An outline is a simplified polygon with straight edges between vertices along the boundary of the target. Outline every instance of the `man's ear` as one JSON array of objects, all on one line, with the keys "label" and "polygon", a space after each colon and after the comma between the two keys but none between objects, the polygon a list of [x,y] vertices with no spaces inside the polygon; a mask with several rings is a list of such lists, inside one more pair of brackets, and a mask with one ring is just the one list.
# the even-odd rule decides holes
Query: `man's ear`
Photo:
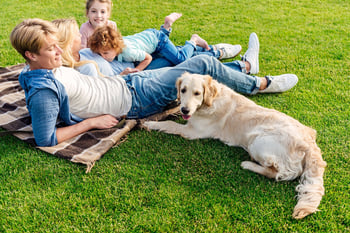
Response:
[{"label": "man's ear", "polygon": [[36,54],[33,53],[28,51],[25,51],[25,56],[31,61],[36,61],[37,57]]}]

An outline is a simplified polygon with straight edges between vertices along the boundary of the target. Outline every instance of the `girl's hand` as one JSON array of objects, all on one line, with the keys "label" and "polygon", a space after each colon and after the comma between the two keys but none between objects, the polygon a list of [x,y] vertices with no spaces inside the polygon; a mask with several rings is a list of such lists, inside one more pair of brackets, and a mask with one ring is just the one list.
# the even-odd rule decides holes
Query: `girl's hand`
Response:
[{"label": "girl's hand", "polygon": [[139,69],[133,68],[127,67],[129,68],[127,68],[120,73],[120,75],[126,75],[131,73],[135,73],[141,71]]}]

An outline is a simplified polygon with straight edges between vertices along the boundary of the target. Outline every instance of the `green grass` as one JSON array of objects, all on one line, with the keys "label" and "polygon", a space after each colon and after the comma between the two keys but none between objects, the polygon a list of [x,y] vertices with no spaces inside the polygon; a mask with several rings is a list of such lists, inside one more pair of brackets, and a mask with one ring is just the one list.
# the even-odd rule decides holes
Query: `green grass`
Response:
[{"label": "green grass", "polygon": [[[324,175],[325,195],[319,207],[320,211],[299,221],[292,219],[291,214],[296,203],[295,194],[296,181],[279,183],[240,168],[240,163],[250,158],[244,150],[228,146],[216,140],[198,140],[190,141],[177,136],[135,129],[128,136],[127,141],[106,153],[89,174],[85,174],[85,167],[47,154],[31,147],[12,136],[0,137],[0,232],[350,232],[350,199],[349,130],[350,106],[349,102],[350,66],[350,5],[348,0],[330,0],[318,1],[298,0],[294,1],[268,0],[257,1],[183,0],[170,1],[150,0],[129,1],[120,0],[114,2],[112,18],[125,36],[151,27],[158,28],[167,14],[171,12],[182,12],[184,16],[174,24],[171,38],[175,44],[183,44],[193,33],[197,33],[212,44],[222,42],[240,44],[246,51],[249,34],[254,31],[258,34],[261,46],[260,59],[260,75],[294,72],[299,78],[299,84],[287,93],[258,95],[249,97],[261,105],[279,110],[316,129],[318,133],[318,144],[328,165]],[[26,0],[1,2],[0,27],[0,67],[25,62],[12,48],[8,40],[9,34],[15,25],[25,18],[37,17],[49,20],[66,17],[75,17],[80,24],[85,22],[84,1],[52,0],[30,1]]]}]

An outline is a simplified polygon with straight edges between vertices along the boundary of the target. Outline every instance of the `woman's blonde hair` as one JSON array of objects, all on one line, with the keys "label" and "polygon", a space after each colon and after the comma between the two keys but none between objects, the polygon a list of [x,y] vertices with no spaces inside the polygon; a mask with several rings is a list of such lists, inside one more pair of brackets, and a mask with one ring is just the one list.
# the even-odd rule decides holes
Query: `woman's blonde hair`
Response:
[{"label": "woman's blonde hair", "polygon": [[12,45],[23,57],[28,62],[30,62],[29,57],[28,59],[25,54],[27,50],[28,51],[35,54],[40,54],[39,52],[43,45],[49,35],[56,36],[57,28],[51,22],[36,18],[32,19],[27,19],[18,24],[12,31],[10,36],[10,40]]},{"label": "woman's blonde hair", "polygon": [[119,30],[113,28],[113,27],[106,25],[108,26],[104,26],[97,28],[88,40],[88,45],[93,52],[97,53],[101,50],[107,50],[111,49],[115,50],[117,54],[120,54],[125,46],[122,35],[119,31]]},{"label": "woman's blonde hair", "polygon": [[74,55],[71,47],[76,36],[79,31],[79,27],[75,19],[69,18],[65,19],[57,19],[52,21],[53,24],[57,27],[58,31],[58,43],[61,48],[63,51],[62,56],[61,54],[62,60],[62,65],[67,67],[76,68],[86,64],[90,63],[94,64],[97,70],[97,71],[100,76],[105,76],[100,73],[99,68],[96,62],[91,60],[77,61],[74,59]]}]

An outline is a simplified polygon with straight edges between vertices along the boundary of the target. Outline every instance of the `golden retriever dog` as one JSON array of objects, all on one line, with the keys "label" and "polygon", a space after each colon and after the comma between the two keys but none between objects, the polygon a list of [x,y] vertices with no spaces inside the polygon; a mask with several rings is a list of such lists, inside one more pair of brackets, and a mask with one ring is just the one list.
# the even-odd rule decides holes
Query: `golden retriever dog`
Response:
[{"label": "golden retriever dog", "polygon": [[262,107],[245,97],[239,94],[208,76],[186,73],[177,80],[178,97],[180,101],[180,111],[187,124],[181,124],[171,121],[145,121],[143,127],[150,130],[158,130],[166,133],[180,135],[188,139],[211,138],[218,139],[231,146],[240,146],[248,152],[252,160],[240,163],[243,168],[279,181],[290,180],[300,177],[300,183],[296,188],[298,200],[292,215],[294,219],[301,219],[310,214],[316,212],[324,193],[323,180],[323,175],[326,164],[321,155],[321,151],[316,144],[316,131],[302,124],[298,121],[278,111]]}]

